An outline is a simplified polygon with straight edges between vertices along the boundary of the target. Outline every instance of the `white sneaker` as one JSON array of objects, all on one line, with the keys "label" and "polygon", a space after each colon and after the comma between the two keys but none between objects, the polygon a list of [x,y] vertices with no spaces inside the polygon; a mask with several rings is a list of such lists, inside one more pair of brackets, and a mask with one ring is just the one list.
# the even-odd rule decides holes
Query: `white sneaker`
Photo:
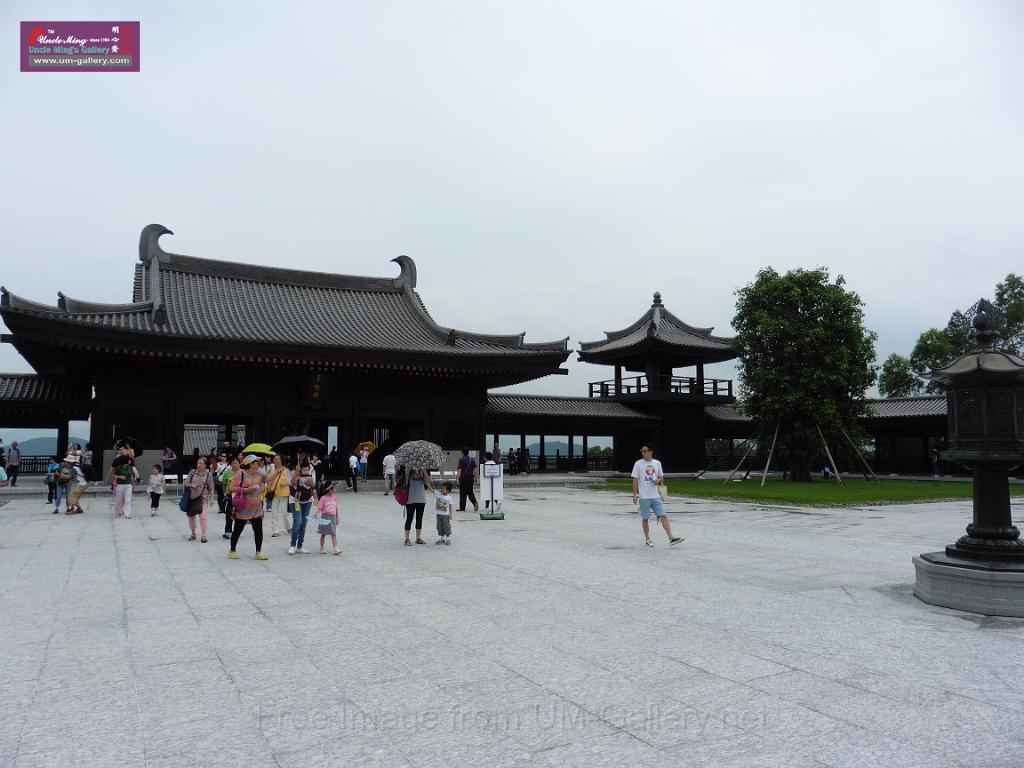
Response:
[{"label": "white sneaker", "polygon": [[131,515],[129,513],[125,513],[124,517],[126,518],[124,519],[131,519]]},{"label": "white sneaker", "polygon": [[654,545],[653,541],[650,539],[646,539],[646,546],[651,547],[655,546]]},{"label": "white sneaker", "polygon": [[290,555],[294,555],[296,552],[296,548],[293,546],[291,546],[288,551],[289,556]]},{"label": "white sneaker", "polygon": [[296,551],[300,554],[310,554],[309,550],[308,550],[303,547]]}]

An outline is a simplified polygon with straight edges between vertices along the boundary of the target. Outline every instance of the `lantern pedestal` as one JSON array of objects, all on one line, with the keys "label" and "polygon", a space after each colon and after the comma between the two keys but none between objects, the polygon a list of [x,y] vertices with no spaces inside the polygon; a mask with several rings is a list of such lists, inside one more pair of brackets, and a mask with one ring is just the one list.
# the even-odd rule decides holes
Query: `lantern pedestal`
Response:
[{"label": "lantern pedestal", "polygon": [[914,595],[926,603],[959,610],[993,616],[1024,617],[1024,565],[1011,561],[998,561],[968,560],[951,556],[945,552],[935,552],[913,557],[916,573]]},{"label": "lantern pedestal", "polygon": [[957,542],[946,547],[945,552],[932,552],[913,558],[916,574],[914,594],[927,603],[988,615],[1024,617],[1024,549],[1018,528],[1012,522],[1007,468],[1024,463],[1024,359],[994,347],[1000,335],[997,314],[987,300],[977,302],[972,335],[979,347],[930,373],[932,380],[946,385],[951,448],[943,453],[945,459],[973,467],[973,519]]}]

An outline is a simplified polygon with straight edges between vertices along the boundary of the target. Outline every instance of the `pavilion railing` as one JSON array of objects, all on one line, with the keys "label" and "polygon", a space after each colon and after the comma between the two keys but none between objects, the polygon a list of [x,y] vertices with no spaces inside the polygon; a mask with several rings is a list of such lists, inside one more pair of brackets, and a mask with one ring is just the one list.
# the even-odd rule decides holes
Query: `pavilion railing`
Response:
[{"label": "pavilion railing", "polygon": [[668,376],[650,377],[643,375],[589,383],[589,396],[593,398],[604,398],[651,393],[662,393],[691,396],[696,395],[733,397],[733,380],[726,380],[705,378]]}]

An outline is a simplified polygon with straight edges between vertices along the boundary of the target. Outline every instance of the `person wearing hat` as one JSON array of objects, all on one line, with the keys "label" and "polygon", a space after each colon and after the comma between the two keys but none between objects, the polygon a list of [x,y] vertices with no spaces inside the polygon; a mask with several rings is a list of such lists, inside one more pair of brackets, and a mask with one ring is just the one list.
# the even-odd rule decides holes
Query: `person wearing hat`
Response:
[{"label": "person wearing hat", "polygon": [[269,559],[262,553],[264,504],[262,498],[262,491],[265,484],[265,476],[260,473],[256,456],[249,454],[242,460],[242,471],[234,475],[231,481],[232,485],[233,513],[234,520],[230,543],[229,559],[238,559],[236,547],[246,522],[250,523],[253,529],[256,550],[255,559],[260,560]]},{"label": "person wearing hat", "polygon": [[[126,520],[131,518],[132,496],[133,484],[137,478],[137,474],[134,464],[134,452],[126,442],[119,441],[116,449],[118,454],[113,460],[107,478],[107,482],[113,484],[115,515],[119,517],[124,516]],[[59,505],[59,501],[54,502]]]},{"label": "person wearing hat", "polygon": [[65,463],[70,466],[72,477],[67,495],[67,508],[65,514],[70,515],[81,514],[83,511],[79,503],[81,498],[82,494],[88,490],[88,480],[80,464],[80,456],[73,454],[69,454],[65,459]]}]

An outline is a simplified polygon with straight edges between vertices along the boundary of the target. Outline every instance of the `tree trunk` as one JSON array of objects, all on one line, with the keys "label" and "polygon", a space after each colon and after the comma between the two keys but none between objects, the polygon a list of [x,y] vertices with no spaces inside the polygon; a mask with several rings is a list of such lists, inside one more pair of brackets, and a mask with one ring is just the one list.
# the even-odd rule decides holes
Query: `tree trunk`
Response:
[{"label": "tree trunk", "polygon": [[806,455],[798,454],[791,454],[790,469],[793,482],[812,482],[810,463]]}]

